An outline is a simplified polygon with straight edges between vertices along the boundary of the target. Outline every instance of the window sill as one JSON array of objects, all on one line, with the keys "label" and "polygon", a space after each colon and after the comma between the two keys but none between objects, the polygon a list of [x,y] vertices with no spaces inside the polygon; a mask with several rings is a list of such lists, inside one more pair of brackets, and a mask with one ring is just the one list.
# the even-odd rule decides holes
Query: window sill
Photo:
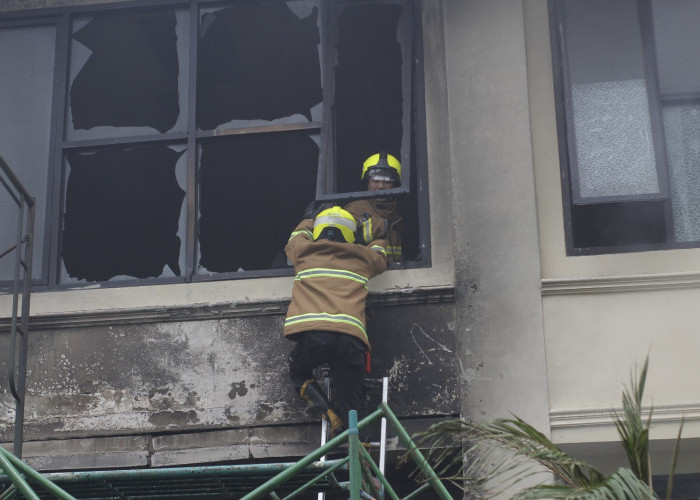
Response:
[{"label": "window sill", "polygon": [[[157,284],[146,286],[83,287],[31,293],[31,328],[61,328],[82,325],[183,321],[213,318],[284,314],[290,298],[293,278],[290,272],[289,276],[190,283]],[[427,268],[403,269],[392,270],[372,279],[368,303],[371,307],[433,302],[454,302],[454,269],[446,263]],[[0,295],[0,332],[8,328],[12,294]]]},{"label": "window sill", "polygon": [[[194,321],[240,317],[275,315],[285,314],[289,303],[289,297],[280,297],[271,299],[182,304],[178,305],[133,307],[63,312],[33,315],[30,319],[30,329],[76,328],[89,326]],[[370,294],[367,306],[372,307],[380,307],[434,303],[450,303],[455,301],[454,286],[430,286],[432,287],[404,288],[378,291]],[[10,330],[10,318],[0,318],[0,333]]]}]

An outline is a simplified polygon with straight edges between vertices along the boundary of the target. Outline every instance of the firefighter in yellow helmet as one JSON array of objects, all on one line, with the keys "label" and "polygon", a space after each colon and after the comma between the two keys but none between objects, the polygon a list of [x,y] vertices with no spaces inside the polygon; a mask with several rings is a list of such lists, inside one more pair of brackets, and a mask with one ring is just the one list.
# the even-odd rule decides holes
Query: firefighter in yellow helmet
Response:
[{"label": "firefighter in yellow helmet", "polygon": [[[393,196],[363,200],[358,200],[348,203],[344,208],[349,212],[360,222],[361,230],[358,236],[361,243],[366,243],[378,238],[387,239],[387,262],[401,262],[403,259],[401,243],[402,218],[399,214],[397,201]],[[362,173],[362,182],[367,191],[379,191],[400,186],[401,180],[401,165],[397,158],[384,152],[371,155],[363,164]]]},{"label": "firefighter in yellow helmet", "polygon": [[[354,409],[362,416],[365,412],[365,378],[369,365],[370,342],[366,332],[365,307],[369,279],[386,270],[386,243],[382,240],[371,241],[367,246],[355,243],[356,221],[350,213],[337,206],[321,211],[314,219],[304,219],[292,233],[285,248],[286,255],[294,266],[296,274],[292,291],[292,298],[284,323],[284,336],[296,342],[289,357],[289,375],[300,397],[331,423],[331,431],[334,436],[344,429],[343,419],[349,410]],[[329,364],[334,396],[333,403],[329,401],[314,379],[313,370],[324,363]]]}]

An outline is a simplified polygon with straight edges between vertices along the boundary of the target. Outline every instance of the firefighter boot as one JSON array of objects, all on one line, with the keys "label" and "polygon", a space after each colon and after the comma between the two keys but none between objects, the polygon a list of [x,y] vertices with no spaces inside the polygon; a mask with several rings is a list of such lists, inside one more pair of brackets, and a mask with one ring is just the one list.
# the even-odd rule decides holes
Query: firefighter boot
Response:
[{"label": "firefighter boot", "polygon": [[331,428],[331,436],[336,436],[345,430],[344,424],[341,418],[333,410],[329,401],[318,384],[313,378],[305,381],[300,390],[300,395],[303,400],[307,402],[310,407],[316,410],[320,413],[321,417],[329,421]]}]

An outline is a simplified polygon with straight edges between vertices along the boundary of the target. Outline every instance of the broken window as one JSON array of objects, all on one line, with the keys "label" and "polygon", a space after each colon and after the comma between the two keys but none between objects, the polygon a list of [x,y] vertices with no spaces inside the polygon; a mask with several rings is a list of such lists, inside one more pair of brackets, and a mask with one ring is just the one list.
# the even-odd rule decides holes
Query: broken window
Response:
[{"label": "broken window", "polygon": [[308,122],[320,120],[322,98],[321,87],[319,8],[319,1],[297,1],[236,4],[222,9],[205,11],[202,16],[198,60],[197,85],[197,125],[202,130],[250,125],[247,121],[254,121],[258,124]]},{"label": "broken window", "polygon": [[161,276],[180,276],[184,262],[181,248],[184,234],[182,208],[185,193],[178,178],[178,168],[182,172],[184,164],[183,150],[162,146],[119,150],[103,150],[90,153],[72,152],[67,155],[67,179],[65,195],[64,227],[62,237],[62,254],[64,266],[64,277],[90,281],[106,281],[118,276],[141,278]]},{"label": "broken window", "polygon": [[12,100],[16,94],[0,95],[0,102],[20,106],[26,123],[0,122],[13,147],[22,149],[11,163],[18,164],[37,193],[42,218],[42,206],[48,210],[44,275],[50,284],[157,279],[188,281],[290,273],[283,250],[290,233],[312,200],[334,199],[339,204],[354,196],[371,196],[359,186],[363,159],[379,151],[389,152],[402,160],[403,185],[390,193],[398,197],[409,232],[404,235],[404,255],[416,259],[428,236],[414,229],[426,223],[419,206],[426,206],[425,184],[416,180],[422,137],[413,125],[415,118],[424,116],[412,90],[417,67],[414,3],[403,0],[232,0],[213,2],[159,2],[146,8],[137,1],[122,4],[56,8],[44,35],[32,32],[29,38],[0,44],[1,93],[10,83],[31,89],[34,97],[29,106]]},{"label": "broken window", "polygon": [[127,136],[186,130],[188,79],[188,63],[187,54],[189,22],[185,12],[157,13],[103,16],[76,20],[73,24],[71,55],[70,111],[67,130],[68,139],[89,139],[102,137]]},{"label": "broken window", "polygon": [[286,261],[283,251],[292,229],[296,226],[306,206],[314,197],[319,148],[317,139],[302,133],[256,134],[239,136],[223,142],[206,143],[201,146],[200,173],[200,214],[199,235],[201,272],[227,272],[285,267]]},{"label": "broken window", "polygon": [[403,8],[398,4],[375,3],[348,5],[341,13],[338,21],[337,60],[335,68],[335,95],[334,102],[336,131],[335,154],[337,167],[337,192],[361,191],[360,172],[364,160],[374,153],[385,151],[401,159],[403,124],[403,83],[402,74],[403,60],[399,37],[399,21]]},{"label": "broken window", "polygon": [[338,4],[334,15],[333,42],[333,91],[332,122],[325,125],[333,130],[332,141],[327,150],[325,171],[321,171],[318,198],[335,199],[343,203],[348,200],[348,195],[370,197],[369,193],[362,193],[361,166],[369,156],[384,151],[397,157],[402,162],[402,186],[391,191],[399,203],[399,212],[403,218],[402,245],[404,261],[412,261],[427,257],[419,250],[419,192],[415,177],[416,153],[413,120],[419,111],[414,100],[413,85],[415,70],[412,64],[417,50],[413,43],[415,35],[412,3],[387,0],[370,2],[346,2]]}]

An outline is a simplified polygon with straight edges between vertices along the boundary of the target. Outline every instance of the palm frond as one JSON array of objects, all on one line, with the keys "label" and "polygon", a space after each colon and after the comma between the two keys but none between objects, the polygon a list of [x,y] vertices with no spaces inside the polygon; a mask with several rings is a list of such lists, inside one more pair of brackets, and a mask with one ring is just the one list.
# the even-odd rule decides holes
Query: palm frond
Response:
[{"label": "palm frond", "polygon": [[675,441],[673,450],[671,467],[669,473],[669,481],[668,479],[666,498],[668,500],[672,500],[673,483],[677,466],[680,449],[681,437],[684,424],[684,415],[682,415],[678,433],[677,437]]},{"label": "palm frond", "polygon": [[559,485],[541,485],[525,489],[513,498],[517,500],[556,499],[585,500],[622,500],[633,499],[638,500],[657,499],[655,494],[647,483],[637,477],[634,472],[626,468],[620,468],[600,483],[584,487],[575,487]]},{"label": "palm frond", "polygon": [[630,467],[637,477],[651,485],[651,475],[649,445],[649,433],[652,411],[645,422],[642,418],[642,401],[648,368],[649,359],[647,357],[639,374],[635,371],[632,375],[629,387],[623,387],[622,396],[622,413],[613,412],[612,417],[620,437],[621,443],[630,463]]},{"label": "palm frond", "polygon": [[[423,444],[430,442],[428,458],[439,472],[453,468],[460,463],[466,462],[472,472],[476,471],[472,461],[467,461],[461,453],[449,453],[445,450],[452,443],[453,451],[463,438],[475,445],[486,444],[511,453],[515,456],[534,461],[553,473],[558,479],[570,486],[584,487],[600,483],[605,477],[603,473],[586,463],[572,458],[540,432],[520,418],[516,417],[512,419],[497,419],[481,424],[475,424],[461,420],[441,422],[432,426],[426,431],[416,436],[417,440]],[[501,474],[517,469],[522,470],[512,479],[515,481],[533,473],[522,469],[523,461],[512,462],[511,467],[497,467],[489,463],[491,471],[486,474],[489,481],[497,474]],[[480,446],[471,453],[474,457],[484,453],[485,446]],[[464,480],[469,481],[466,468],[461,476]],[[484,472],[483,466],[479,471]]]}]

